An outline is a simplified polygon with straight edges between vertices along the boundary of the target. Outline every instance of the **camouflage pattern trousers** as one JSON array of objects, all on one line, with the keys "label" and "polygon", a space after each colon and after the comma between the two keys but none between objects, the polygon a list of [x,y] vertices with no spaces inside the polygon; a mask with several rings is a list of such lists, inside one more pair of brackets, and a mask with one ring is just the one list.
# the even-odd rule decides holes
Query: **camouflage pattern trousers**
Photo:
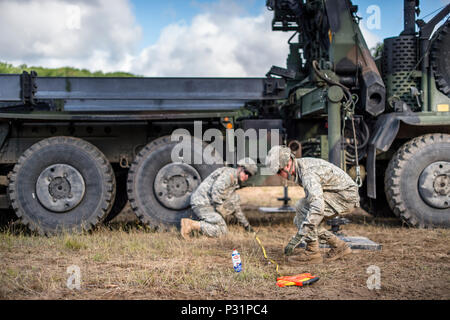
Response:
[{"label": "camouflage pattern trousers", "polygon": [[199,207],[195,206],[191,206],[195,214],[200,220],[200,226],[202,234],[206,235],[210,237],[218,237],[227,233],[228,229],[225,221],[221,214],[216,211],[214,207],[210,206],[201,206]]},{"label": "camouflage pattern trousers", "polygon": [[305,242],[310,242],[318,240],[326,242],[334,236],[332,232],[328,231],[325,227],[327,221],[341,215],[349,214],[355,207],[359,207],[359,202],[360,200],[358,190],[357,188],[338,192],[324,192],[323,195],[325,205],[322,214],[310,214],[309,206],[307,201],[304,197],[298,201],[295,208],[296,210],[296,215],[294,218],[294,223],[298,229],[298,234],[300,234]]},{"label": "camouflage pattern trousers", "polygon": [[232,215],[245,227],[249,224],[248,221],[242,211],[240,205],[240,199],[238,193],[233,193],[230,197],[221,204],[214,207],[211,205],[202,205],[198,206],[192,203],[192,208],[195,214],[200,220],[200,226],[202,234],[212,237],[218,237],[227,234],[228,230],[224,217]]}]

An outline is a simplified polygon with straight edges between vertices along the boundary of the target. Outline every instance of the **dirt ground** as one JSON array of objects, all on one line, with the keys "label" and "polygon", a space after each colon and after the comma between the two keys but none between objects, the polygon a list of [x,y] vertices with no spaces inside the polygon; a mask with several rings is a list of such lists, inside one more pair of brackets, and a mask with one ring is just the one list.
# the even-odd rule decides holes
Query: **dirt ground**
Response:
[{"label": "dirt ground", "polygon": [[[275,199],[282,196],[282,187],[263,187],[259,188],[246,188],[239,191],[245,210],[267,252],[268,256],[279,264],[281,275],[291,275],[308,272],[320,277],[319,281],[308,287],[294,287],[280,288],[276,286],[275,266],[265,260],[260,247],[253,237],[231,221],[228,235],[219,239],[199,237],[186,241],[181,238],[178,231],[160,232],[149,231],[138,223],[130,211],[126,210],[108,226],[102,226],[90,234],[80,235],[63,235],[49,238],[30,235],[17,224],[0,233],[0,299],[99,299],[204,300],[295,300],[312,299],[316,300],[393,299],[450,299],[450,229],[414,229],[404,226],[395,218],[374,218],[360,213],[351,217],[352,223],[341,228],[345,234],[351,236],[365,236],[383,246],[381,251],[354,250],[353,254],[341,260],[317,265],[300,265],[285,261],[282,252],[289,239],[296,231],[292,222],[293,214],[262,214],[256,210],[257,206],[277,206],[281,203]],[[80,273],[80,290],[68,288],[68,267],[78,265]],[[243,271],[239,273],[233,271],[230,254],[235,247],[240,252],[243,263]],[[367,284],[374,268],[380,268],[380,289],[369,289]],[[302,189],[289,188],[292,202],[303,196]]]}]

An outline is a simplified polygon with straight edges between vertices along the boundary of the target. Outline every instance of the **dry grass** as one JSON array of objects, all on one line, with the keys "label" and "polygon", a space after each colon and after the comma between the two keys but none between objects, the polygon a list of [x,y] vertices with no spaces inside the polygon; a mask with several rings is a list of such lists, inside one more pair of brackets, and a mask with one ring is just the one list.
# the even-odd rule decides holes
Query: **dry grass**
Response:
[{"label": "dry grass", "polygon": [[[166,232],[151,232],[141,227],[128,212],[124,214],[108,228],[103,226],[89,235],[64,235],[49,238],[30,235],[20,229],[10,229],[0,234],[0,299],[225,299],[450,299],[450,260],[448,243],[450,231],[442,229],[424,230],[404,228],[394,219],[363,221],[343,227],[346,234],[366,236],[384,245],[382,252],[360,251],[341,261],[309,266],[292,265],[284,261],[282,250],[288,240],[296,231],[292,223],[293,214],[275,215],[262,215],[254,211],[246,211],[251,222],[256,228],[269,256],[280,263],[280,272],[286,275],[309,272],[320,276],[321,280],[310,287],[278,288],[275,284],[275,268],[266,261],[255,239],[236,225],[230,225],[230,233],[221,239],[196,238],[190,241],[182,240],[177,230]],[[261,190],[250,188],[240,191],[242,200],[249,206],[255,205],[255,201],[266,201],[263,205],[275,205],[266,197],[270,192],[272,198],[282,196],[282,188]],[[81,291],[67,289],[67,266],[78,265],[81,270]],[[365,284],[369,275],[365,272],[370,265],[377,265],[381,270],[381,290],[369,290]],[[240,251],[243,262],[243,270],[240,274],[232,271],[231,252],[234,247]],[[289,195],[294,198],[302,196],[301,191]]]}]

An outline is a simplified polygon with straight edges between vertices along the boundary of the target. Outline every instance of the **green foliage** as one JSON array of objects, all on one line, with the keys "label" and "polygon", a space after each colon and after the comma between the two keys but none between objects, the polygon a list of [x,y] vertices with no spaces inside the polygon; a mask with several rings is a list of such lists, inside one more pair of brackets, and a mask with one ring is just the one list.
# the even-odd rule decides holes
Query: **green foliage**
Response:
[{"label": "green foliage", "polygon": [[18,66],[14,66],[5,62],[0,62],[0,74],[20,74],[24,71],[30,72],[32,70],[37,72],[38,76],[45,77],[135,77],[137,76],[130,73],[122,72],[114,72],[106,73],[99,71],[92,72],[86,69],[79,69],[71,67],[67,67],[55,68],[54,69],[41,67],[31,66],[30,67],[25,64]]},{"label": "green foliage", "polygon": [[77,239],[70,236],[69,237],[68,235],[64,241],[64,246],[69,249],[75,251],[88,248],[87,247],[87,245]]},{"label": "green foliage", "polygon": [[377,43],[376,46],[370,49],[371,53],[374,58],[378,58],[382,56],[383,50],[384,48],[384,44],[382,43]]}]

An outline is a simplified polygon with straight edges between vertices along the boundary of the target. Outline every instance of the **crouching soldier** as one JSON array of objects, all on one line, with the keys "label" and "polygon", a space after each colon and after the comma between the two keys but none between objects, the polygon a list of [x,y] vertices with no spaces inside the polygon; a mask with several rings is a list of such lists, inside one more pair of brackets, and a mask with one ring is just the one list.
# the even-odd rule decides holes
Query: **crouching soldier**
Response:
[{"label": "crouching soldier", "polygon": [[304,158],[296,159],[289,148],[284,146],[275,146],[270,150],[266,160],[266,165],[275,173],[284,178],[290,180],[293,176],[295,183],[304,187],[305,198],[299,200],[296,206],[296,214],[294,222],[298,229],[297,233],[289,242],[285,249],[284,253],[288,256],[292,255],[294,250],[303,240],[307,244],[302,254],[291,259],[299,262],[312,263],[322,263],[323,259],[319,249],[319,239],[327,242],[331,248],[325,257],[329,261],[333,261],[351,253],[351,249],[347,244],[325,228],[324,225],[327,220],[349,213],[359,206],[360,201],[357,184],[353,181],[351,177],[338,167],[324,160],[315,158]]},{"label": "crouching soldier", "polygon": [[241,209],[239,196],[235,191],[240,188],[240,183],[246,181],[251,176],[257,174],[257,165],[251,158],[245,158],[237,162],[238,168],[224,167],[217,169],[206,178],[194,192],[191,197],[191,206],[194,212],[201,221],[196,221],[189,219],[181,219],[181,233],[183,237],[188,240],[192,231],[198,231],[210,237],[218,237],[227,233],[228,231],[224,217],[231,215],[235,216],[240,224],[249,232],[253,231],[247,219]]}]

